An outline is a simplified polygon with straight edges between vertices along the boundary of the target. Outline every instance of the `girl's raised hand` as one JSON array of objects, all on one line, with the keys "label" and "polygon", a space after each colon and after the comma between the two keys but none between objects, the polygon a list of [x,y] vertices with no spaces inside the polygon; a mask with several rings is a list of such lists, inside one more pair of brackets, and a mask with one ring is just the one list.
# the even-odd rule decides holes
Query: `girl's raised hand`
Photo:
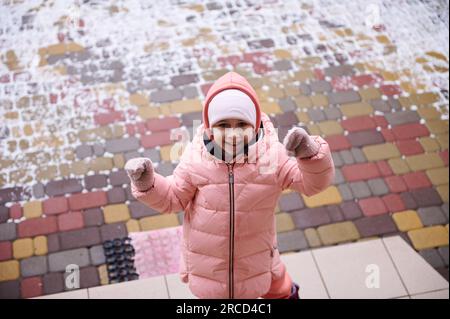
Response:
[{"label": "girl's raised hand", "polygon": [[300,159],[310,158],[318,153],[320,145],[301,127],[295,127],[290,129],[284,139],[283,143],[289,156],[293,156]]},{"label": "girl's raised hand", "polygon": [[154,172],[153,165],[151,160],[147,158],[140,157],[138,158],[129,159],[125,165],[125,169],[131,181],[138,191],[146,191],[150,189],[154,184]]}]

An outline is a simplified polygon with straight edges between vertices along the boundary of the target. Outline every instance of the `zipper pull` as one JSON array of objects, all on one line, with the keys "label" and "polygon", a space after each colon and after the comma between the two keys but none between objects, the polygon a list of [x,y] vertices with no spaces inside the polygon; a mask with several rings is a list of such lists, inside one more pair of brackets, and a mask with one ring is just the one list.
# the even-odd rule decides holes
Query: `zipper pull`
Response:
[{"label": "zipper pull", "polygon": [[234,183],[234,175],[233,173],[231,164],[227,164],[228,166],[229,179],[229,183]]}]

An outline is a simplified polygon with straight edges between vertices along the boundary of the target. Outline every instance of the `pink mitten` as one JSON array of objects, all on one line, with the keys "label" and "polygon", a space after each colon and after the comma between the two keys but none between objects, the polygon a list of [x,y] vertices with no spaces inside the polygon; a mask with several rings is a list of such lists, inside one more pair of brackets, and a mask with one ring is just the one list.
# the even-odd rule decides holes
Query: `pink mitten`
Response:
[{"label": "pink mitten", "polygon": [[299,127],[295,127],[290,129],[284,139],[283,143],[286,149],[289,156],[293,156],[299,159],[309,158],[317,154],[320,146],[303,128]]},{"label": "pink mitten", "polygon": [[150,189],[154,184],[154,172],[153,165],[151,160],[147,158],[140,157],[140,158],[129,159],[125,165],[125,169],[131,181],[136,188],[138,190],[142,192]]}]

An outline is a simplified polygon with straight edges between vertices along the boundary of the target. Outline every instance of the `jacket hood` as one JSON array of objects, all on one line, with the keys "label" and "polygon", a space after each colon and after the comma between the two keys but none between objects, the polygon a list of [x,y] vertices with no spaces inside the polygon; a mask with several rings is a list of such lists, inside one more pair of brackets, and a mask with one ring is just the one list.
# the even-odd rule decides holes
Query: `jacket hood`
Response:
[{"label": "jacket hood", "polygon": [[215,81],[208,91],[205,99],[203,105],[203,121],[206,132],[209,137],[213,134],[209,128],[208,108],[211,101],[216,95],[222,91],[229,89],[236,89],[240,90],[249,96],[252,100],[256,108],[256,122],[255,131],[259,130],[261,123],[261,115],[260,104],[255,90],[245,78],[239,74],[235,72],[228,72]]}]

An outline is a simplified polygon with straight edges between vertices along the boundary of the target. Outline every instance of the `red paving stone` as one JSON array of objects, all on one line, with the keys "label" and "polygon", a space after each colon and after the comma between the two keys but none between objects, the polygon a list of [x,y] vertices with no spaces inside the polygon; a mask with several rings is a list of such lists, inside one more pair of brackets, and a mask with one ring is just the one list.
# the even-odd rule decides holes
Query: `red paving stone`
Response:
[{"label": "red paving stone", "polygon": [[409,124],[406,124],[397,126],[393,128],[392,127],[392,132],[395,137],[395,139],[400,140],[405,140],[414,139],[418,137],[427,136],[429,136],[430,133],[428,129],[425,125],[418,123],[413,123]]},{"label": "red paving stone", "polygon": [[9,212],[10,218],[15,219],[20,219],[23,215],[23,213],[22,208],[20,204],[16,203],[17,204],[13,204],[9,209]]},{"label": "red paving stone", "polygon": [[180,120],[179,118],[174,116],[170,116],[170,117],[159,118],[151,119],[147,120],[146,125],[147,129],[152,132],[160,131],[164,131],[179,127],[180,127]]},{"label": "red paving stone", "polygon": [[386,177],[394,175],[394,174],[391,167],[388,163],[387,161],[379,161],[377,162],[376,163],[377,167],[380,172],[381,176]]},{"label": "red paving stone", "polygon": [[362,211],[365,216],[374,216],[383,214],[388,213],[388,209],[385,204],[385,203],[381,198],[377,197],[370,197],[372,198],[367,198],[359,200],[359,205]]},{"label": "red paving stone", "polygon": [[430,187],[433,185],[432,184],[425,172],[421,171],[416,172],[408,173],[402,176],[409,190],[419,189],[420,188]]},{"label": "red paving stone", "polygon": [[352,147],[350,142],[349,141],[346,136],[342,135],[333,135],[325,138],[329,145],[331,152],[349,149]]},{"label": "red paving stone", "polygon": [[445,164],[445,166],[449,166],[449,155],[448,150],[446,150],[444,151],[439,153],[440,157],[441,157]]},{"label": "red paving stone", "polygon": [[102,191],[96,191],[94,192],[89,192],[85,193],[75,194],[69,197],[69,206],[71,210],[75,211],[102,206],[107,204],[107,197],[106,192]]},{"label": "red paving stone", "polygon": [[395,193],[399,193],[404,192],[408,190],[408,188],[405,182],[401,176],[390,176],[385,178],[385,181],[391,192]]},{"label": "red paving stone", "polygon": [[345,179],[349,182],[372,179],[380,177],[380,171],[375,163],[363,163],[359,164],[347,165],[341,168],[343,174]]},{"label": "red paving stone", "polygon": [[377,125],[373,118],[369,116],[356,116],[358,117],[353,117],[349,119],[342,120],[341,122],[341,126],[346,130],[350,132],[361,131],[367,130],[374,129],[378,126]]},{"label": "red paving stone", "polygon": [[124,121],[124,116],[123,112],[117,111],[109,111],[106,113],[102,113],[94,115],[94,119],[95,123],[101,126],[110,124],[116,122],[120,121]]},{"label": "red paving stone", "polygon": [[413,140],[401,140],[399,141],[395,141],[395,144],[402,155],[408,156],[413,155],[424,153],[424,150],[422,146],[419,141]]},{"label": "red paving stone", "polygon": [[0,242],[0,261],[2,261],[12,259],[12,246],[11,242],[7,241],[4,241]]},{"label": "red paving stone", "polygon": [[380,88],[381,93],[388,96],[399,95],[402,93],[401,88],[397,85],[381,85]]},{"label": "red paving stone", "polygon": [[362,75],[358,75],[352,76],[352,80],[353,84],[359,87],[368,86],[372,86],[376,84],[381,82],[383,79],[380,75],[376,74],[364,74]]},{"label": "red paving stone", "polygon": [[43,286],[42,281],[40,277],[29,277],[31,278],[26,278],[21,281],[21,294],[22,298],[31,298],[41,296],[43,293]]},{"label": "red paving stone", "polygon": [[47,216],[49,217],[35,218],[30,219],[22,221],[18,225],[18,237],[34,237],[40,235],[45,235],[57,232],[58,231],[57,222],[57,218],[54,216]]},{"label": "red paving stone", "polygon": [[393,129],[386,128],[382,128],[381,131],[380,131],[384,138],[386,142],[393,142],[396,138],[392,130]]},{"label": "red paving stone", "polygon": [[382,199],[389,212],[393,213],[394,212],[404,211],[406,209],[402,199],[399,194],[390,194],[383,196]]},{"label": "red paving stone", "polygon": [[51,215],[63,213],[68,211],[69,209],[67,198],[63,197],[54,197],[43,201],[43,210],[44,214],[49,215]]},{"label": "red paving stone", "polygon": [[378,115],[374,115],[376,116],[372,116],[373,119],[378,127],[384,128],[388,127],[388,122],[384,116]]},{"label": "red paving stone", "polygon": [[147,135],[141,136],[140,141],[141,139],[141,145],[145,148],[152,148],[158,146],[166,145],[171,144],[175,141],[170,140],[170,131],[163,131],[159,132],[155,132],[151,134]]},{"label": "red paving stone", "polygon": [[80,212],[71,212],[63,214],[62,214],[58,216],[58,227],[60,231],[65,231],[77,229],[82,228],[84,227],[84,223],[83,214]]}]

